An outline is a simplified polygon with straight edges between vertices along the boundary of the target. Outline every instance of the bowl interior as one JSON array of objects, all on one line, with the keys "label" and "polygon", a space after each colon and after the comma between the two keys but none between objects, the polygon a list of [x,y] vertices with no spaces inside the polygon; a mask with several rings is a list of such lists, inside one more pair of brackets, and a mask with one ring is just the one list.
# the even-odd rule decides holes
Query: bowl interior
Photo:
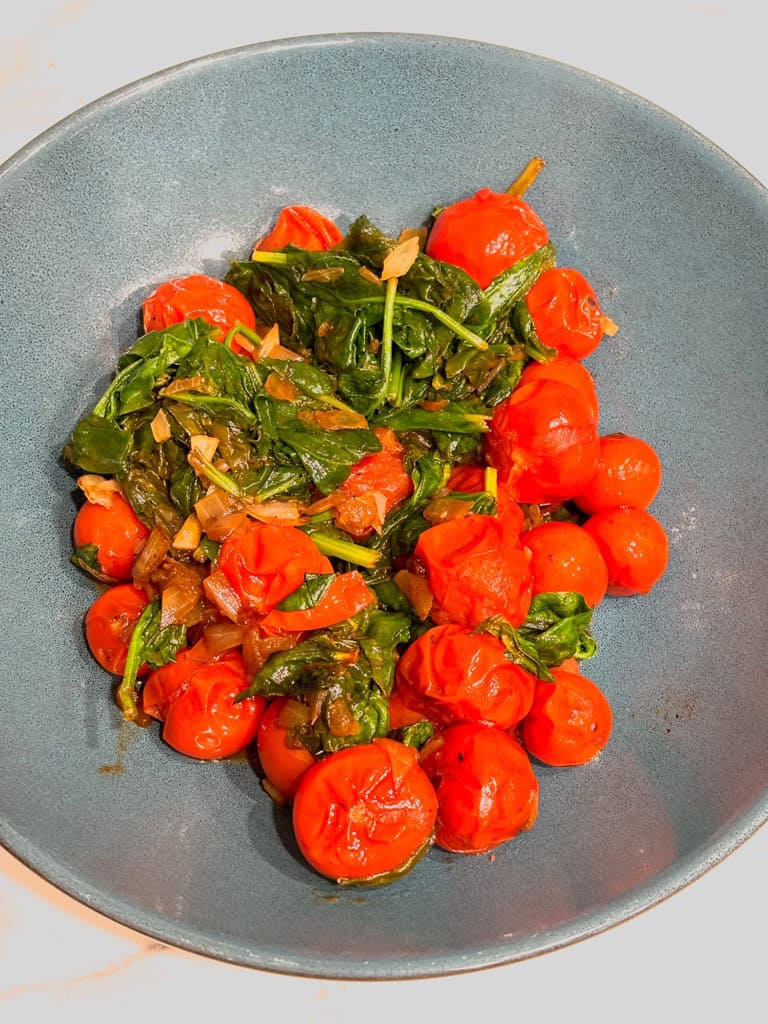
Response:
[{"label": "bowl interior", "polygon": [[[152,78],[87,108],[28,147],[0,172],[0,312],[5,451],[0,507],[5,622],[0,689],[0,837],[18,855],[61,887],[112,917],[173,943],[241,963],[302,974],[368,978],[440,974],[514,960],[607,927],[672,892],[734,848],[767,814],[768,756],[763,710],[766,573],[766,501],[768,204],[764,190],[726,156],[678,122],[630,94],[561,65],[489,45],[437,38],[379,35],[292,40],[218,55]],[[309,871],[295,850],[286,813],[275,809],[246,762],[206,764],[184,759],[163,746],[156,732],[120,724],[106,677],[87,654],[81,624],[95,589],[68,561],[75,488],[58,455],[72,426],[105,387],[120,352],[138,336],[141,298],[168,276],[199,271],[222,275],[231,258],[245,256],[281,206],[294,202],[316,206],[344,226],[362,211],[391,232],[423,221],[433,207],[487,186],[503,190],[535,153],[548,163],[528,197],[548,226],[561,263],[582,269],[621,331],[588,359],[602,401],[601,431],[638,434],[659,449],[666,476],[653,510],[669,532],[672,556],[666,577],[648,598],[607,599],[594,616],[600,650],[588,672],[610,697],[615,716],[614,738],[597,763],[578,770],[538,769],[542,806],[536,828],[489,856],[459,857],[434,849],[408,878],[380,890],[338,890]]]}]

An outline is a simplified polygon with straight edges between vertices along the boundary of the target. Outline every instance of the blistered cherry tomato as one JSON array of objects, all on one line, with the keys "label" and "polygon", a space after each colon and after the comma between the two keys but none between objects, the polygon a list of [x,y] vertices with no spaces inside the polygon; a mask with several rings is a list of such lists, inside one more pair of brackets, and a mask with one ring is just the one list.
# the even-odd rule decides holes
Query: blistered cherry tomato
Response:
[{"label": "blistered cherry tomato", "polygon": [[533,594],[562,591],[581,593],[589,607],[594,608],[605,596],[608,585],[608,570],[598,545],[592,536],[576,523],[551,521],[535,527],[522,535],[522,543],[532,553],[531,568],[533,579]]},{"label": "blistered cherry tomato", "polygon": [[504,615],[514,626],[524,622],[530,603],[532,579],[529,564],[529,554],[521,545],[517,535],[509,531],[502,520],[488,515],[469,515],[463,518],[441,523],[422,532],[416,544],[415,559],[424,566],[435,602],[431,617],[438,623],[450,622],[474,627],[493,615]]},{"label": "blistered cherry tomato", "polygon": [[574,499],[579,507],[590,514],[616,507],[629,506],[645,509],[651,504],[660,489],[662,474],[661,462],[655,449],[642,439],[628,435],[617,433],[600,437],[600,450],[595,474],[590,482]]},{"label": "blistered cherry tomato", "polygon": [[409,645],[398,662],[396,672],[399,689],[409,706],[422,708],[425,717],[440,725],[471,721],[490,722],[504,729],[512,728],[527,714],[533,699],[535,677],[507,658],[505,647],[501,641],[487,634],[478,634],[469,628],[452,624],[445,624],[430,629]]},{"label": "blistered cherry tomato", "polygon": [[128,649],[135,625],[148,602],[145,592],[129,583],[122,583],[111,587],[100,595],[92,604],[85,617],[85,631],[87,644],[93,656],[102,668],[115,675],[123,675]]},{"label": "blistered cherry tomato", "polygon": [[526,503],[557,503],[569,499],[584,489],[594,474],[599,452],[598,433],[591,409],[581,394],[572,387],[554,380],[540,380],[520,387],[496,407],[489,431],[484,438],[485,453],[489,462],[496,467],[519,501]]},{"label": "blistered cherry tomato", "polygon": [[596,540],[607,566],[609,578],[608,594],[626,596],[648,593],[662,577],[667,567],[669,550],[666,532],[657,519],[645,510],[634,508],[617,508],[597,513],[586,521],[583,528]]},{"label": "blistered cherry tomato", "polygon": [[250,522],[238,529],[223,542],[219,553],[218,568],[236,592],[244,608],[251,613],[266,614],[301,585],[306,574],[326,574],[334,571],[330,561],[322,555],[309,537],[294,527]]},{"label": "blistered cherry tomato", "polygon": [[262,628],[287,632],[296,632],[326,628],[351,618],[376,601],[376,596],[366,585],[362,575],[357,571],[335,574],[328,589],[315,606],[306,609],[291,611],[272,610],[262,622]]},{"label": "blistered cherry tomato", "polygon": [[192,647],[181,649],[175,659],[152,671],[148,676],[141,692],[142,707],[145,714],[160,721],[164,721],[169,704],[181,695],[187,684],[189,677],[198,669],[212,660],[204,643],[200,642]]},{"label": "blistered cherry tomato", "polygon": [[212,325],[221,328],[225,335],[238,322],[253,330],[256,326],[255,314],[247,300],[237,289],[225,282],[207,275],[195,274],[176,278],[163,283],[143,302],[144,331],[158,330],[172,326],[189,318],[202,318]]},{"label": "blistered cherry tomato", "polygon": [[309,750],[297,740],[291,738],[291,726],[283,720],[289,718],[291,705],[297,703],[286,697],[277,697],[270,702],[260,721],[257,737],[257,747],[260,763],[268,782],[289,801],[293,799],[301,779],[306,772],[315,762],[315,758]]},{"label": "blistered cherry tomato", "polygon": [[522,723],[522,741],[531,755],[550,766],[574,766],[584,764],[591,760],[607,745],[612,729],[612,712],[606,697],[592,680],[577,673],[556,668],[551,670],[555,682],[538,680],[532,708]]},{"label": "blistered cherry tomato", "polygon": [[390,739],[379,738],[370,743],[348,747],[321,758],[303,775],[293,802],[293,827],[300,850],[311,866],[321,874],[339,881],[373,881],[405,874],[427,848],[433,835],[437,811],[437,800],[434,788],[419,764],[417,750]]},{"label": "blistered cherry tomato", "polygon": [[280,213],[273,229],[258,242],[257,250],[276,251],[290,245],[304,250],[319,251],[329,250],[342,241],[342,234],[334,223],[312,208],[298,205],[284,208]]},{"label": "blistered cherry tomato", "polygon": [[585,365],[579,361],[567,356],[561,355],[546,363],[531,361],[523,369],[518,386],[522,387],[537,380],[555,380],[570,386],[580,393],[587,403],[593,415],[596,424],[599,418],[599,403],[596,386],[592,375]]},{"label": "blistered cherry tomato", "polygon": [[234,698],[249,686],[240,656],[236,655],[197,667],[187,679],[180,693],[166,705],[162,739],[181,754],[204,760],[218,759],[233,755],[248,746],[256,738],[259,721],[266,705],[262,696],[250,697],[235,704]]},{"label": "blistered cherry tomato", "polygon": [[422,767],[435,786],[438,800],[438,819],[435,840],[438,845],[452,852],[470,854],[483,853],[513,838],[521,832],[532,827],[538,812],[538,782],[526,753],[509,733],[495,726],[476,723],[451,725],[426,744],[421,753]]},{"label": "blistered cherry tomato", "polygon": [[599,345],[603,332],[602,325],[603,315],[592,287],[580,272],[572,268],[555,267],[545,271],[530,289],[525,300],[532,318],[538,338],[544,345],[556,349],[560,354],[580,360],[590,355]]},{"label": "blistered cherry tomato", "polygon": [[138,518],[130,505],[119,493],[115,493],[107,506],[86,501],[78,511],[73,524],[73,538],[77,550],[92,545],[96,548],[96,559],[105,578],[117,582],[130,581],[132,567],[137,553],[149,535],[149,530]]},{"label": "blistered cherry tomato", "polygon": [[472,196],[447,207],[439,213],[430,231],[425,250],[430,257],[462,268],[484,289],[502,272],[547,243],[549,238],[545,225],[529,205],[520,198],[484,188]]}]

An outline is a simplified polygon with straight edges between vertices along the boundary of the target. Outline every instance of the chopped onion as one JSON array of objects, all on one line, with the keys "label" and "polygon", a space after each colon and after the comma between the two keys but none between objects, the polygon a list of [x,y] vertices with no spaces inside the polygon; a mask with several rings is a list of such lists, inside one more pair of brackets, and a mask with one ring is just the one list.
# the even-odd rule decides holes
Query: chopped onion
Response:
[{"label": "chopped onion", "polygon": [[261,669],[272,654],[289,649],[299,642],[297,634],[264,636],[260,633],[258,625],[249,629],[243,640],[243,657],[246,673],[253,676]]},{"label": "chopped onion", "polygon": [[195,375],[187,378],[176,378],[160,391],[160,395],[165,396],[171,396],[178,393],[183,393],[191,391],[203,391],[207,392],[211,389],[205,386],[205,382],[203,377],[199,375]]},{"label": "chopped onion", "polygon": [[470,500],[447,497],[435,497],[427,504],[422,513],[425,519],[432,524],[440,523],[465,517],[470,513],[472,504]]},{"label": "chopped onion", "polygon": [[279,712],[276,717],[275,722],[280,728],[289,729],[309,723],[310,717],[310,711],[306,704],[299,700],[288,698],[281,707]]},{"label": "chopped onion", "polygon": [[169,420],[164,410],[161,407],[151,422],[150,427],[154,440],[158,443],[162,443],[170,439],[172,434]]},{"label": "chopped onion", "polygon": [[286,380],[275,373],[270,373],[266,379],[264,385],[264,390],[271,396],[279,400],[293,401],[297,398],[299,393],[297,388],[290,381]]},{"label": "chopped onion", "polygon": [[190,454],[195,454],[207,462],[212,462],[213,457],[219,445],[219,438],[204,435],[190,435]]},{"label": "chopped onion", "polygon": [[412,235],[397,244],[387,255],[384,260],[381,275],[382,281],[401,277],[409,271],[417,257],[420,249],[420,239],[418,235]]},{"label": "chopped onion", "polygon": [[196,515],[192,513],[187,518],[182,526],[172,540],[172,547],[178,550],[189,551],[195,551],[199,545],[202,535],[202,530],[200,522]]},{"label": "chopped onion", "polygon": [[433,595],[429,587],[427,580],[407,570],[400,570],[393,576],[393,582],[409,601],[420,620],[424,621],[430,614],[434,599]]},{"label": "chopped onion", "polygon": [[212,657],[234,648],[241,646],[246,632],[245,627],[233,622],[217,622],[204,627],[203,631],[206,643]]},{"label": "chopped onion", "polygon": [[147,581],[154,572],[160,567],[168,552],[170,545],[170,537],[162,528],[155,526],[151,531],[144,545],[138,555],[132,569],[132,575],[134,582],[139,583]]},{"label": "chopped onion", "polygon": [[214,570],[203,580],[203,589],[208,600],[228,619],[233,622],[238,623],[242,610],[242,603],[237,592],[231,585],[221,570]]},{"label": "chopped onion", "polygon": [[334,736],[345,737],[356,735],[360,731],[360,726],[351,711],[344,697],[339,697],[329,703],[326,709],[326,717],[329,729]]},{"label": "chopped onion", "polygon": [[107,508],[111,506],[115,494],[121,494],[121,488],[116,480],[95,474],[84,474],[77,478],[77,483],[89,503],[99,505]]},{"label": "chopped onion", "polygon": [[301,508],[298,501],[291,499],[280,501],[261,502],[245,499],[242,504],[248,516],[261,522],[279,525],[299,525],[306,522],[306,516],[302,514]]}]

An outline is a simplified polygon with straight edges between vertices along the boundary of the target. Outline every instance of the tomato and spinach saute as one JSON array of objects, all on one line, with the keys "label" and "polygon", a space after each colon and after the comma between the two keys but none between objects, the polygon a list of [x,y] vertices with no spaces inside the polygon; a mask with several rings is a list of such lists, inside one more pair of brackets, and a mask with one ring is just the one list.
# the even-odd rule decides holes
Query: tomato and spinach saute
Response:
[{"label": "tomato and spinach saute", "polygon": [[342,883],[388,883],[410,869],[432,844],[462,854],[489,852],[535,824],[539,795],[535,765],[577,766],[594,759],[609,741],[613,714],[604,693],[581,664],[596,653],[591,616],[606,595],[645,595],[665,573],[666,531],[648,510],[661,484],[661,465],[655,449],[638,436],[600,433],[598,399],[585,359],[618,329],[579,269],[560,265],[546,226],[523,195],[544,163],[537,157],[504,194],[485,188],[390,238],[362,215],[343,232],[322,214],[304,205],[284,208],[248,259],[234,261],[223,280],[197,273],[161,282],[143,303],[144,335],[123,355],[102,398],[76,425],[63,451],[79,486],[72,561],[103,585],[84,619],[87,643],[96,661],[115,678],[115,700],[124,718],[145,726],[157,720],[166,744],[187,757],[213,760],[247,752],[269,795],[290,814],[300,852],[318,873]]}]

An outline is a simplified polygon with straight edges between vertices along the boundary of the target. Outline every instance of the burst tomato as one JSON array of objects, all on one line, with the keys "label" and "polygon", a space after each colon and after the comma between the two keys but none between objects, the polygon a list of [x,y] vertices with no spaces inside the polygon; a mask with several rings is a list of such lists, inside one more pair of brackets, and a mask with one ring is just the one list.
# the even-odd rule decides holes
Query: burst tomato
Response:
[{"label": "burst tomato", "polygon": [[342,234],[334,223],[315,210],[306,206],[297,205],[284,208],[280,213],[272,230],[258,242],[257,250],[276,251],[291,245],[304,250],[319,251],[328,250],[342,241]]},{"label": "burst tomato", "polygon": [[607,745],[612,729],[612,713],[608,701],[594,682],[583,675],[560,668],[551,670],[554,682],[538,681],[532,707],[522,724],[521,730],[523,743],[531,755],[551,766],[574,766],[584,764],[591,760]]},{"label": "burst tomato", "polygon": [[555,267],[545,271],[530,289],[525,300],[532,318],[538,338],[544,345],[556,349],[560,354],[580,360],[586,358],[598,347],[603,335],[602,323],[603,315],[593,288],[580,272],[572,268]]},{"label": "burst tomato", "polygon": [[95,559],[104,577],[110,581],[123,582],[130,580],[132,567],[138,551],[149,535],[149,529],[138,519],[131,506],[119,493],[115,492],[106,506],[86,501],[78,511],[73,524],[73,538],[76,549],[82,549],[91,545],[95,547]]},{"label": "burst tomato", "polygon": [[111,587],[96,598],[85,617],[85,629],[87,644],[93,656],[102,668],[115,675],[123,675],[128,649],[135,625],[148,602],[145,592],[127,582]]},{"label": "burst tomato", "polygon": [[143,303],[144,331],[158,330],[172,326],[186,319],[199,317],[226,333],[239,323],[253,330],[256,326],[255,315],[246,298],[234,287],[218,279],[207,275],[195,274],[184,277],[174,278],[161,284]]},{"label": "burst tomato", "polygon": [[527,384],[539,380],[554,380],[570,386],[580,393],[587,403],[597,424],[599,417],[599,401],[593,376],[584,364],[569,356],[560,355],[546,363],[531,361],[523,369],[518,386],[522,388]]},{"label": "burst tomato", "polygon": [[314,607],[293,611],[282,611],[274,608],[266,617],[261,624],[264,629],[288,632],[296,632],[326,628],[353,617],[376,600],[375,594],[367,587],[361,574],[355,570],[347,573],[339,573],[335,575],[328,589]]}]

